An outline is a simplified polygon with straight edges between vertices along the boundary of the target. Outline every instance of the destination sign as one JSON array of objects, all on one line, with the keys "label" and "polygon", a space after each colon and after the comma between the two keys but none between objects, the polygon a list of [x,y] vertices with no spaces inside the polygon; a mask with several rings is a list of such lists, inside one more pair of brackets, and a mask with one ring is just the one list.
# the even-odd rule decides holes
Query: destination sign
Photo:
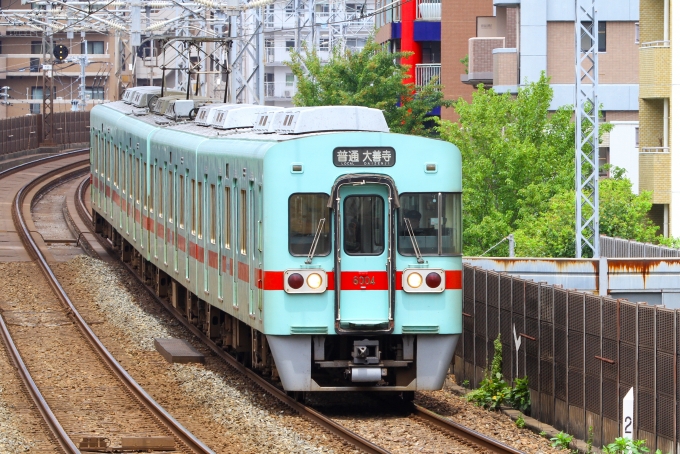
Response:
[{"label": "destination sign", "polygon": [[396,159],[395,149],[391,147],[339,147],[334,149],[333,154],[333,162],[336,167],[389,167],[394,166]]}]

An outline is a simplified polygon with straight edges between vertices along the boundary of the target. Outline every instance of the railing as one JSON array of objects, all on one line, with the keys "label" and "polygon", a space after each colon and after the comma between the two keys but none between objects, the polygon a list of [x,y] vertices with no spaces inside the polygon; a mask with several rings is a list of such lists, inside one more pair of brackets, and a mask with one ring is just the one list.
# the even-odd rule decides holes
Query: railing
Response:
[{"label": "railing", "polygon": [[376,27],[379,28],[389,23],[401,21],[401,11],[400,2],[393,0],[376,0],[376,11],[379,11],[375,17],[376,23]]},{"label": "railing", "polygon": [[654,41],[642,43],[639,44],[640,48],[659,48],[670,47],[670,40],[661,40],[657,41]]},{"label": "railing", "polygon": [[416,64],[416,86],[423,86],[428,84],[431,82],[440,83],[441,71],[441,64]]},{"label": "railing", "polygon": [[668,147],[641,147],[640,149],[640,153],[666,153],[670,152],[670,148]]},{"label": "railing", "polygon": [[433,21],[441,21],[441,0],[416,0],[417,19]]},{"label": "railing", "polygon": [[279,98],[290,99],[296,92],[296,87],[294,84],[290,85],[286,82],[265,82],[264,86],[265,90],[265,97],[270,98]]}]

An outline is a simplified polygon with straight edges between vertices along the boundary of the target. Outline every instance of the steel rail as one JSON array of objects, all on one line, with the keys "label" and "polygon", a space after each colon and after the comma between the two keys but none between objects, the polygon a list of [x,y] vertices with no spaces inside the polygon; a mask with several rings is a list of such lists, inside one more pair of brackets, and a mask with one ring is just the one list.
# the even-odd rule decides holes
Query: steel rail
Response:
[{"label": "steel rail", "polygon": [[14,199],[12,212],[17,230],[27,248],[30,249],[54,293],[72,316],[81,332],[103,361],[145,408],[149,410],[158,421],[169,429],[177,439],[193,452],[209,454],[215,454],[212,450],[204,444],[179,423],[148,394],[127,372],[116,360],[104,346],[82,317],[60,284],[46,260],[42,252],[33,239],[28,230],[22,211],[24,200],[31,189],[40,183],[45,177],[41,176],[24,185],[17,193]]},{"label": "steel rail", "polygon": [[[308,420],[322,427],[334,435],[351,444],[363,451],[370,454],[389,454],[390,452],[351,431],[315,410],[297,401],[253,371],[247,368],[236,359],[224,351],[207,337],[202,331],[192,324],[175,308],[166,301],[156,295],[154,290],[144,282],[129,264],[119,260],[147,291],[151,296],[217,355],[233,368],[253,381],[265,391],[283,403]],[[86,223],[97,240],[112,256],[117,257],[112,251],[111,244],[93,231],[92,222],[92,217],[86,208],[83,199],[86,188],[89,184],[89,179],[85,179],[79,186],[76,195],[76,204],[77,210],[82,219]]]},{"label": "steel rail", "polygon": [[[275,397],[309,420],[320,425],[332,433],[349,442],[358,448],[370,453],[385,453],[389,452],[347,429],[313,409],[298,402],[270,383],[253,371],[245,367],[234,358],[216,345],[198,328],[192,324],[175,308],[166,301],[156,295],[152,287],[145,283],[130,265],[124,262],[120,261],[154,299],[176,318],[218,356],[226,361],[232,367],[257,383],[267,392]],[[413,403],[413,416],[422,419],[428,424],[434,426],[455,438],[460,439],[493,453],[502,454],[524,454],[524,453],[489,437],[434,413]],[[85,207],[83,199],[89,180],[85,179],[80,183],[76,195],[76,207],[80,216],[88,226],[92,226],[92,218]],[[111,245],[99,235],[92,232],[103,247],[112,255]]]},{"label": "steel rail", "polygon": [[451,435],[456,438],[463,439],[478,446],[483,449],[496,454],[523,454],[523,452],[499,442],[492,438],[468,428],[449,419],[441,416],[416,404],[413,404],[413,415],[425,421],[430,425],[434,426]]},{"label": "steel rail", "polygon": [[[57,419],[32,378],[14,342],[2,316],[0,316],[0,329],[3,340],[7,350],[28,393],[31,397],[52,435],[63,452],[70,454],[75,454],[80,452]],[[75,151],[52,156],[28,162],[5,170],[0,172],[0,179],[47,162],[56,161],[89,151],[86,149],[80,149]]]}]

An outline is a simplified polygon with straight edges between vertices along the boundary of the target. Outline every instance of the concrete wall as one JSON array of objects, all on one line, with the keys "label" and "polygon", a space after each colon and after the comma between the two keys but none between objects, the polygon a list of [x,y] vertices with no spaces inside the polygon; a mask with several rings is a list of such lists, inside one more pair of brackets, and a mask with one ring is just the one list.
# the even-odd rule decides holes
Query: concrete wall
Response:
[{"label": "concrete wall", "polygon": [[639,152],[635,142],[635,130],[638,126],[638,121],[611,121],[614,127],[610,134],[609,142],[610,144],[610,163],[615,166],[626,169],[626,175],[631,181],[633,185],[632,189],[635,194],[639,194]]}]

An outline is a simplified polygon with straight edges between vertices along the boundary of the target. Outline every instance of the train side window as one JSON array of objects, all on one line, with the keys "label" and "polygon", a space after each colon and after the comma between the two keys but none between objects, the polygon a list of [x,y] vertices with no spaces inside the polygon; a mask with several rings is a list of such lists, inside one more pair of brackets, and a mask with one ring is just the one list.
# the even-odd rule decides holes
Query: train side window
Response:
[{"label": "train side window", "polygon": [[228,185],[228,179],[225,185],[224,192],[223,222],[224,228],[224,247],[230,250],[231,226],[231,189]]},{"label": "train side window", "polygon": [[158,165],[158,170],[158,215],[161,219],[163,217],[164,205],[164,189],[163,170],[163,166]]},{"label": "train side window", "polygon": [[148,204],[149,210],[152,214],[154,212],[155,202],[154,197],[156,189],[155,182],[155,166],[152,164],[150,164],[149,169],[149,187],[148,196],[149,200]]},{"label": "train side window", "polygon": [[309,254],[314,237],[321,219],[325,219],[314,256],[327,256],[331,250],[331,221],[330,217],[331,211],[327,206],[329,195],[324,193],[296,193],[291,195],[289,199],[288,230],[289,253],[294,256],[305,256]]},{"label": "train side window", "polygon": [[179,210],[178,214],[179,218],[179,227],[183,229],[185,224],[185,182],[184,175],[179,175]]},{"label": "train side window", "polygon": [[167,212],[168,222],[172,223],[174,219],[174,189],[175,191],[174,179],[172,170],[169,170],[168,175],[168,192],[167,190],[168,198],[168,205]]},{"label": "train side window", "polygon": [[452,255],[457,255],[461,254],[462,239],[461,234],[461,193],[440,193],[434,192],[432,193],[405,193],[400,195],[400,203],[398,233],[398,251],[401,255],[410,256],[415,255],[413,244],[406,224],[411,226],[415,242],[423,256]]},{"label": "train side window", "polygon": [[248,223],[247,210],[247,190],[241,190],[239,203],[240,207],[239,231],[240,243],[240,252],[243,256],[247,254],[247,239],[248,241],[247,232]]},{"label": "train side window", "polygon": [[140,159],[136,158],[135,176],[134,187],[135,198],[137,205],[139,205],[141,200],[140,195],[140,183],[141,179],[140,164]]},{"label": "train side window", "polygon": [[196,218],[197,224],[197,235],[199,239],[203,237],[203,207],[205,202],[203,192],[203,182],[198,181],[198,190],[197,199],[195,199],[196,206],[197,220]]},{"label": "train side window", "polygon": [[142,186],[141,190],[143,194],[142,197],[143,203],[143,207],[145,210],[148,209],[148,194],[146,182],[147,168],[147,164],[146,161],[143,165],[143,169],[142,178],[141,182]]},{"label": "train side window", "polygon": [[112,153],[111,142],[108,140],[106,140],[105,145],[105,173],[106,179],[107,181],[111,181],[112,165]]},{"label": "train side window", "polygon": [[119,155],[118,157],[119,150],[117,145],[113,145],[113,158],[114,162],[113,171],[113,182],[114,186],[118,187],[118,179],[119,167],[118,169],[119,161]]},{"label": "train side window", "polygon": [[210,187],[210,241],[212,244],[216,244],[216,231],[217,215],[216,196],[217,198],[216,188],[215,184],[211,184]]},{"label": "train side window", "polygon": [[99,154],[99,168],[100,174],[103,178],[104,177],[105,155],[105,146],[106,140],[104,135],[102,135],[100,139]]},{"label": "train side window", "polygon": [[128,154],[127,165],[127,180],[126,185],[127,183],[128,194],[132,195],[131,194],[132,176],[132,153]]},{"label": "train side window", "polygon": [[194,236],[196,233],[196,202],[195,204],[196,196],[196,182],[193,178],[191,181],[191,196],[190,201],[192,204],[192,209],[191,228],[191,232]]},{"label": "train side window", "polygon": [[92,148],[91,152],[92,158],[91,157],[92,163],[92,168],[94,169],[94,173],[96,174],[98,170],[98,154],[99,146],[98,148],[99,140],[99,135],[94,135],[92,142]]}]

